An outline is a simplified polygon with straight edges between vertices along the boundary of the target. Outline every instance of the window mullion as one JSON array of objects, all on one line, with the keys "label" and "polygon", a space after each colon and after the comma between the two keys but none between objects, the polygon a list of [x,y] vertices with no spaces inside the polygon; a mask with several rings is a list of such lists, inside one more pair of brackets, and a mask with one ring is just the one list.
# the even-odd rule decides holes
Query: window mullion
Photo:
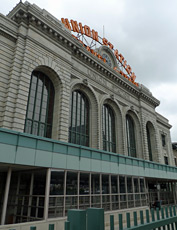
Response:
[{"label": "window mullion", "polygon": [[47,123],[48,119],[49,106],[50,98],[50,85],[49,83],[49,88],[47,92],[48,93],[47,98],[47,107],[46,111],[45,124],[45,136],[46,136],[48,125],[48,121]]},{"label": "window mullion", "polygon": [[[44,80],[42,87],[41,98],[40,108],[39,115],[39,120],[38,131],[38,135],[40,131],[41,117],[41,113],[43,101],[43,94],[45,82],[45,77]],[[44,131],[44,135],[45,137],[45,133]]]}]

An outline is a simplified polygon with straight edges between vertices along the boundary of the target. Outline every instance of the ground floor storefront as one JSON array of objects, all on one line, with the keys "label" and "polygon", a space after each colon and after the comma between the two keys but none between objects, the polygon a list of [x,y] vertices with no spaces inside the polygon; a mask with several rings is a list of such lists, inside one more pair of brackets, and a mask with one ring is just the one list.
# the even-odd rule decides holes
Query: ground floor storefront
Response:
[{"label": "ground floor storefront", "polygon": [[16,166],[17,167],[8,167],[6,171],[0,173],[0,195],[1,201],[0,206],[1,224],[8,224],[19,223],[66,216],[69,209],[86,209],[90,207],[104,208],[105,211],[113,211],[145,206],[150,207],[154,202],[157,199],[164,205],[176,204],[176,191],[177,181],[163,179],[126,175],[108,174],[92,172],[44,168],[33,168],[27,169]]}]

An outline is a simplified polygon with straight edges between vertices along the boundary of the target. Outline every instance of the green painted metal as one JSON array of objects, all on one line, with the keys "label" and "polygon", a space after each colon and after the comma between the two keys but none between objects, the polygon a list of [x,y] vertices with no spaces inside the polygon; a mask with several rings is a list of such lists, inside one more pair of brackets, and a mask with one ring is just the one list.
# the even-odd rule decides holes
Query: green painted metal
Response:
[{"label": "green painted metal", "polygon": [[151,212],[152,222],[156,221],[155,220],[154,209],[151,209]]},{"label": "green painted metal", "polygon": [[134,222],[134,226],[137,226],[138,225],[137,218],[137,212],[133,212]]},{"label": "green painted metal", "polygon": [[131,228],[128,229],[130,230],[150,230],[161,227],[161,226],[165,226],[175,222],[177,221],[177,217],[172,217],[170,218],[164,219],[157,221],[149,223],[147,223],[143,225],[136,226]]},{"label": "green painted metal", "polygon": [[49,224],[49,230],[54,230],[55,225],[53,224]]},{"label": "green painted metal", "polygon": [[122,214],[120,214],[118,215],[119,219],[119,230],[123,230],[123,223]]},{"label": "green painted metal", "polygon": [[[176,208],[177,207],[173,206],[173,215],[176,216]],[[175,224],[175,228],[177,229],[177,222],[173,223]]]},{"label": "green painted metal", "polygon": [[144,220],[143,211],[141,209],[140,214],[140,222],[143,226],[144,223]]},{"label": "green painted metal", "polygon": [[72,210],[68,210],[68,218],[67,218],[70,223],[70,230],[86,230],[86,211],[84,210],[74,209]]},{"label": "green painted metal", "polygon": [[70,230],[70,222],[69,221],[65,221],[65,226],[64,230]]},{"label": "green painted metal", "polygon": [[[165,207],[165,210],[166,218],[169,218],[168,207]],[[168,223],[167,228],[169,230],[170,230],[170,225]]]},{"label": "green painted metal", "polygon": [[30,226],[30,230],[37,230],[36,226]]},{"label": "green painted metal", "polygon": [[[165,218],[164,213],[164,208],[161,208],[161,216],[163,220]],[[163,230],[165,230],[166,229],[164,225],[163,228]]]},{"label": "green painted metal", "polygon": [[132,227],[131,226],[130,213],[126,213],[127,227],[128,228]]},{"label": "green painted metal", "polygon": [[149,210],[146,210],[146,222],[149,223],[150,221],[149,214]]},{"label": "green painted metal", "polygon": [[[88,171],[100,172],[130,175],[137,175],[162,178],[173,179],[177,179],[177,168],[172,166],[162,165],[154,162],[150,162],[140,159],[126,156],[119,154],[111,153],[107,151],[93,149],[88,147],[76,145],[70,143],[66,143],[42,137],[35,136],[33,135],[0,128],[0,146],[1,152],[0,161],[6,163],[21,164],[33,166],[49,167],[71,169],[80,169]],[[125,165],[129,165],[133,167],[125,167]]]},{"label": "green painted metal", "polygon": [[114,215],[110,215],[110,230],[114,230]]},{"label": "green painted metal", "polygon": [[87,212],[87,230],[104,230],[104,209],[100,208],[88,208],[86,212]]},{"label": "green painted metal", "polygon": [[[161,229],[162,226],[164,230],[165,229],[167,228],[164,226],[171,226],[170,230],[171,229],[174,229],[174,223],[176,223],[177,221],[177,216],[174,214],[174,217],[173,214],[177,212],[176,211],[171,214],[173,215],[172,216],[160,219],[159,209],[156,210],[157,220],[155,220],[154,213],[153,209],[152,211],[151,209],[152,220],[153,221],[149,223],[149,216],[148,218],[149,212],[146,212],[146,219],[148,223],[146,223],[144,224],[142,220],[143,216],[143,212],[140,212],[140,220],[141,224],[136,226],[136,225],[136,223],[134,224],[135,226],[131,227],[128,226],[126,229],[129,230],[148,230],[157,229],[155,228]],[[137,220],[137,212],[134,212],[134,221]]]}]

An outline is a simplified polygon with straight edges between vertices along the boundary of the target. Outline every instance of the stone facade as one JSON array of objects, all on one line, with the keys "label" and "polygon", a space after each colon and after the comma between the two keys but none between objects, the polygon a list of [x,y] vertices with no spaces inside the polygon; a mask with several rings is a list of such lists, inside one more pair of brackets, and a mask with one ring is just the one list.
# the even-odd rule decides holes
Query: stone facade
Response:
[{"label": "stone facade", "polygon": [[[66,142],[68,141],[69,100],[72,90],[79,89],[85,93],[89,99],[90,109],[90,131],[91,129],[90,147],[100,149],[102,149],[102,129],[101,125],[102,115],[102,107],[105,102],[109,104],[115,113],[116,121],[116,133],[117,147],[116,152],[127,155],[127,148],[125,120],[126,114],[130,114],[135,122],[137,157],[147,160],[149,160],[146,126],[148,124],[151,131],[152,141],[153,161],[161,163],[164,163],[164,156],[168,157],[170,165],[174,165],[170,135],[170,126],[167,119],[156,113],[155,108],[159,105],[159,101],[155,98],[147,88],[142,85],[137,87],[117,73],[103,62],[86,50],[71,34],[63,25],[60,21],[56,19],[46,11],[39,9],[37,6],[27,3],[20,3],[9,13],[7,17],[0,15],[1,21],[1,44],[0,48],[1,56],[1,66],[0,70],[1,74],[0,85],[1,89],[0,106],[0,127],[23,132],[24,128],[29,89],[31,74],[34,70],[38,70],[48,75],[52,81],[56,92],[55,99],[52,138]],[[162,148],[161,139],[162,132],[165,136],[166,140],[166,146]]]},{"label": "stone facade", "polygon": [[[113,212],[129,208],[148,207],[157,197],[166,204],[176,204],[176,169],[171,143],[170,131],[171,127],[167,119],[160,115],[155,110],[160,103],[145,86],[140,83],[138,87],[121,75],[108,65],[90,52],[78,41],[73,37],[71,33],[61,22],[46,11],[41,9],[34,4],[20,2],[7,16],[0,14],[0,142],[1,149],[0,154],[1,177],[0,186],[0,210],[1,224],[16,223],[65,216],[69,208],[77,208],[100,207]],[[30,88],[31,78],[33,71],[38,71],[48,76],[53,84],[55,92],[52,132],[51,139],[24,133]],[[89,146],[76,145],[69,143],[70,100],[72,92],[77,90],[83,93],[88,100],[89,108]],[[114,153],[103,150],[103,114],[102,110],[105,104],[109,106],[113,112],[115,120],[115,130],[116,148]],[[127,131],[127,115],[132,118],[135,130],[136,158],[128,156]],[[97,52],[107,52],[116,66],[116,60],[112,52],[107,46],[100,46]],[[71,187],[72,193],[67,193],[67,189]],[[149,147],[151,147],[152,156],[151,157]],[[57,194],[51,188],[56,188]],[[26,199],[26,203],[19,203]],[[33,202],[33,210],[30,208]],[[37,188],[37,192],[32,188]],[[72,189],[77,184],[76,188]]]}]

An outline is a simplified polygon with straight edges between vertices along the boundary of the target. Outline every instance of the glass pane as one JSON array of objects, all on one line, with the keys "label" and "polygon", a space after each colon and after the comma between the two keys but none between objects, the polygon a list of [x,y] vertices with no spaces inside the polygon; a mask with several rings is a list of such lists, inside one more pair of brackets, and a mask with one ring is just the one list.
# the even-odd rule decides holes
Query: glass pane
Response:
[{"label": "glass pane", "polygon": [[81,173],[80,176],[80,189],[79,193],[82,195],[89,194],[89,174],[83,173]]},{"label": "glass pane", "polygon": [[91,189],[92,189],[91,193],[94,194],[100,194],[100,175],[98,174],[92,174],[91,177]]},{"label": "glass pane", "polygon": [[128,193],[132,193],[133,191],[132,182],[132,178],[131,177],[127,177],[127,191]]},{"label": "glass pane", "polygon": [[[36,71],[32,72],[31,82],[29,96],[28,101],[28,105],[26,119],[26,125],[27,127],[25,127],[25,132],[31,133],[35,135],[43,136],[47,137],[51,137],[52,129],[48,129],[49,126],[52,127],[53,112],[54,102],[54,88],[52,83],[48,77],[44,74],[40,72]],[[29,125],[27,122],[30,118],[31,120],[32,125],[33,123],[32,128],[30,130]],[[43,123],[42,125],[39,123]],[[45,130],[46,128],[47,126],[47,130]]]},{"label": "glass pane", "polygon": [[145,192],[145,188],[144,179],[140,179],[140,190],[141,192]]},{"label": "glass pane", "polygon": [[70,102],[71,103],[70,110],[70,117],[69,136],[69,142],[81,145],[88,146],[89,146],[89,103],[85,95],[80,91],[77,90],[73,92],[72,95]]},{"label": "glass pane", "polygon": [[63,195],[64,193],[64,171],[52,171],[51,174],[50,190],[50,195]]},{"label": "glass pane", "polygon": [[102,194],[109,194],[110,193],[109,190],[109,176],[107,175],[102,175]]},{"label": "glass pane", "polygon": [[111,176],[111,187],[112,193],[118,193],[118,189],[117,176]]},{"label": "glass pane", "polygon": [[104,103],[102,110],[102,127],[103,145],[103,149],[107,151],[114,152],[116,151],[115,142],[115,119],[113,111],[109,105],[105,104]]},{"label": "glass pane", "polygon": [[125,181],[125,177],[124,176],[120,176],[119,179],[119,183],[120,193],[126,193]]},{"label": "glass pane", "polygon": [[33,191],[33,195],[45,195],[46,178],[46,171],[42,171],[38,172],[35,172],[34,176]]},{"label": "glass pane", "polygon": [[135,193],[139,193],[139,187],[138,178],[135,178],[133,179],[134,183],[134,189]]},{"label": "glass pane", "polygon": [[72,172],[67,172],[67,176],[66,189],[66,194],[69,195],[77,195],[77,177],[78,173]]}]

